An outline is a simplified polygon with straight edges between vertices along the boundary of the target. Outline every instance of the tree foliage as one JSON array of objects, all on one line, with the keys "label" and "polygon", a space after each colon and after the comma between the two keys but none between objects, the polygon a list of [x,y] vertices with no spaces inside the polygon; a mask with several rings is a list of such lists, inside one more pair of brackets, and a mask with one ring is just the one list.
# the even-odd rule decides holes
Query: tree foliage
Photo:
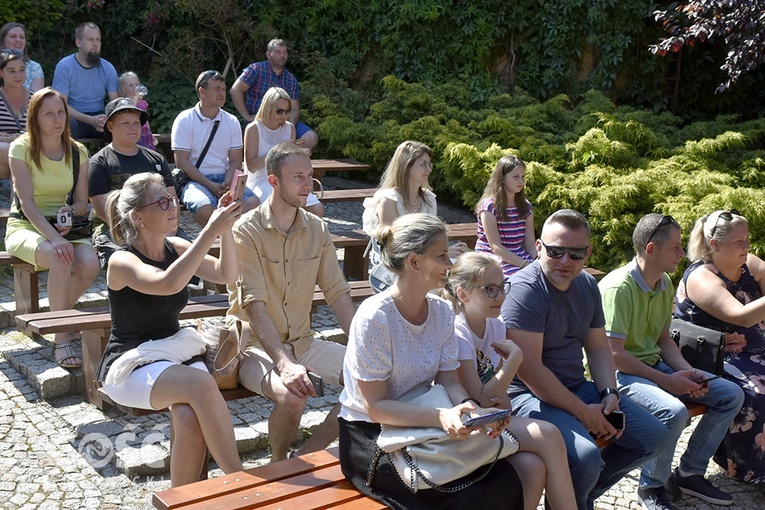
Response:
[{"label": "tree foliage", "polygon": [[720,39],[724,41],[727,52],[721,68],[727,76],[718,86],[717,92],[725,91],[738,81],[742,74],[751,71],[765,61],[765,0],[695,0],[676,4],[672,8],[654,12],[656,20],[662,22],[664,28],[669,37],[662,38],[658,44],[651,46],[653,52],[663,56],[670,52],[678,52],[686,45],[693,46],[696,42],[703,43],[709,40]]}]

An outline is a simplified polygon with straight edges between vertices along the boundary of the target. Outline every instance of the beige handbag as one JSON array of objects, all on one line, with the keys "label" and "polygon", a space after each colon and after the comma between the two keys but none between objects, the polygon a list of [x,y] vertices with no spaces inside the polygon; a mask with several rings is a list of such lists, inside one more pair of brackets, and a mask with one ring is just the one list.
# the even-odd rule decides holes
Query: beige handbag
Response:
[{"label": "beige handbag", "polygon": [[237,320],[228,327],[212,326],[206,325],[200,320],[199,331],[203,336],[212,339],[213,335],[217,336],[217,347],[209,347],[207,355],[206,363],[220,390],[237,388],[238,384],[238,373],[239,363],[243,358],[251,333],[249,322]]},{"label": "beige handbag", "polygon": [[[377,448],[369,474],[373,478],[380,455],[387,455],[403,484],[413,493],[425,489],[432,489],[440,492],[451,493],[462,490],[479,481],[486,476],[498,460],[516,452],[519,447],[518,439],[506,429],[498,438],[492,438],[479,431],[473,433],[466,439],[452,439],[441,428],[421,427],[403,427],[383,425],[377,440]],[[402,395],[398,400],[421,407],[447,408],[454,407],[446,390],[442,385],[419,386]],[[457,485],[444,486],[448,483],[474,473],[473,478]]]}]

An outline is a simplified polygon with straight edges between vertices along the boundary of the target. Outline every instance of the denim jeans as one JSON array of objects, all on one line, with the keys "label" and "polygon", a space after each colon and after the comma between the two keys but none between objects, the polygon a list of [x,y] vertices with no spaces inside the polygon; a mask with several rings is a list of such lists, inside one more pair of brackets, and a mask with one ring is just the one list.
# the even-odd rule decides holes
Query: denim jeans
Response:
[{"label": "denim jeans", "polygon": [[[662,422],[667,428],[669,435],[669,441],[653,460],[643,465],[639,482],[640,487],[660,487],[669,479],[674,452],[678,440],[683,430],[689,423],[689,416],[684,401],[708,405],[706,411],[697,425],[680,460],[680,469],[689,473],[704,475],[706,471],[709,460],[714,454],[725,435],[732,420],[738,413],[743,403],[744,395],[740,387],[732,382],[721,378],[709,382],[710,390],[702,397],[694,400],[686,396],[678,398],[657,386],[654,382],[629,374],[616,372],[621,394],[628,397]],[[654,368],[664,373],[670,374],[676,371],[660,360]]]},{"label": "denim jeans", "polygon": [[[576,497],[577,509],[582,510],[593,510],[594,501],[629,472],[652,458],[667,440],[667,429],[662,423],[626,397],[621,399],[620,408],[625,414],[626,424],[624,432],[619,439],[613,439],[608,446],[600,449],[583,425],[577,418],[562,409],[546,404],[531,393],[523,393],[512,398],[512,405],[517,415],[546,420],[559,428],[567,448],[567,455]],[[588,404],[601,402],[601,397],[594,383],[587,381],[573,392],[579,399]]]}]

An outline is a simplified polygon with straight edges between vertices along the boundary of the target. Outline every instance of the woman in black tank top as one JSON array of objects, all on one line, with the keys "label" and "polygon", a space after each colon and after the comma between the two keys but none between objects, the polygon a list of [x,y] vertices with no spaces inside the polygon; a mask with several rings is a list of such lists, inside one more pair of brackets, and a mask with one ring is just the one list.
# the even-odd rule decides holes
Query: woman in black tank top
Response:
[{"label": "woman in black tank top", "polygon": [[[174,439],[170,464],[172,485],[177,486],[196,481],[206,461],[205,452],[207,447],[225,474],[243,469],[236,446],[230,413],[213,377],[192,357],[181,364],[168,354],[168,361],[160,358],[132,369],[124,379],[108,378],[117,361],[141,351],[141,343],[162,339],[170,352],[181,351],[189,342],[186,329],[179,335],[178,316],[188,300],[187,282],[194,275],[216,283],[232,283],[238,276],[238,264],[231,227],[241,213],[241,204],[226,196],[193,243],[168,235],[176,231],[179,212],[177,196],[169,195],[160,174],[141,173],[128,178],[121,190],[111,192],[107,200],[107,213],[114,240],[126,248],[112,254],[108,266],[107,277],[113,328],[98,374],[100,380],[108,379],[103,388],[116,402],[155,409],[171,408]],[[207,255],[209,248],[218,237],[221,246],[219,259]]]}]

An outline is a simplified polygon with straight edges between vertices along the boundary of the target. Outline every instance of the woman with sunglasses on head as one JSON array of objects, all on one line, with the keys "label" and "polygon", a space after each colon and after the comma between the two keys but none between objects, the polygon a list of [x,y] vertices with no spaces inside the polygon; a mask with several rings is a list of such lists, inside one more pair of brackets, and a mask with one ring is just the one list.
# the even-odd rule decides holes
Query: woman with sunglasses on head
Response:
[{"label": "woman with sunglasses on head", "polygon": [[5,49],[0,52],[0,179],[7,179],[10,175],[10,170],[8,158],[8,151],[11,142],[26,131],[27,113],[29,103],[32,93],[24,84],[26,73],[26,65],[21,51]]},{"label": "woman with sunglasses on head", "polygon": [[[244,139],[244,153],[245,167],[248,173],[247,185],[255,194],[262,205],[274,189],[268,182],[265,166],[265,158],[271,148],[284,141],[293,141],[302,147],[302,140],[296,140],[295,126],[287,120],[291,112],[291,99],[289,95],[284,89],[277,87],[271,87],[265,94],[254,120],[245,128]],[[305,206],[306,210],[320,217],[324,215],[324,208],[314,193],[310,193]]]},{"label": "woman with sunglasses on head", "polygon": [[[465,508],[478,504],[485,509],[499,508],[506,510],[523,508],[523,492],[518,474],[512,464],[499,460],[482,480],[475,475],[486,466],[448,484],[451,488],[469,480],[475,483],[449,494],[435,489],[410,490],[387,455],[381,455],[376,444],[384,425],[443,429],[452,439],[467,440],[479,427],[464,426],[462,419],[489,412],[472,401],[458,379],[458,348],[454,333],[454,313],[451,304],[427,291],[444,285],[451,263],[448,253],[447,227],[442,220],[432,215],[415,213],[401,216],[390,225],[383,225],[375,233],[384,263],[399,276],[390,288],[362,302],[352,321],[343,371],[345,386],[341,396],[339,447],[341,467],[344,475],[359,491],[395,509],[420,509]],[[433,383],[444,387],[452,404],[448,407],[419,407],[399,399],[417,387],[429,388]],[[496,434],[508,424],[506,418],[474,433]]]},{"label": "woman with sunglasses on head", "polygon": [[[51,311],[71,309],[95,279],[99,270],[98,260],[91,244],[90,236],[70,240],[65,238],[71,229],[58,220],[63,216],[86,216],[88,209],[88,153],[84,146],[71,139],[69,129],[69,116],[66,103],[60,93],[50,88],[44,88],[33,95],[30,101],[27,122],[28,131],[10,144],[9,161],[13,184],[13,194],[5,239],[6,248],[10,254],[34,265],[36,270],[49,269],[47,287]],[[79,368],[82,363],[71,342],[80,335],[70,332],[61,332],[54,335],[54,358],[62,368]]]},{"label": "woman with sunglasses on head", "polygon": [[[519,347],[509,338],[503,321],[499,317],[501,306],[510,290],[510,283],[504,276],[500,262],[493,255],[470,252],[459,256],[450,270],[445,287],[438,293],[452,303],[456,314],[454,326],[459,348],[459,380],[471,399],[484,407],[511,408],[507,392],[523,356]],[[566,453],[566,447],[558,428],[548,422],[522,417],[512,417],[506,428],[518,438],[520,445],[519,452],[507,458],[519,474],[523,486],[525,508],[532,510],[536,508],[544,488],[548,503],[554,509],[570,508],[575,499]]]},{"label": "woman with sunglasses on head", "polygon": [[[170,463],[172,485],[177,486],[197,481],[206,464],[206,447],[226,474],[243,469],[236,446],[230,414],[215,381],[202,360],[206,344],[193,328],[180,329],[179,314],[187,303],[189,294],[186,284],[193,275],[218,284],[233,283],[240,272],[231,228],[241,213],[241,204],[226,193],[193,243],[168,235],[176,231],[179,213],[177,196],[168,193],[162,176],[154,173],[142,173],[130,177],[120,190],[112,191],[107,198],[107,216],[115,242],[125,247],[111,254],[107,271],[107,281],[112,327],[111,334],[97,373],[105,391],[117,404],[146,409],[171,409],[174,440]],[[215,239],[220,239],[220,254],[218,259],[207,254]]]},{"label": "woman with sunglasses on head", "polygon": [[37,62],[29,58],[27,51],[26,29],[22,23],[10,22],[4,24],[0,29],[0,47],[12,50],[20,51],[26,67],[26,75],[24,83],[24,87],[34,92],[44,87],[44,74],[41,65]]},{"label": "woman with sunglasses on head", "polygon": [[[378,189],[373,196],[364,200],[364,210],[362,218],[364,232],[371,236],[380,225],[391,225],[395,219],[406,214],[417,213],[437,214],[436,195],[431,191],[428,179],[432,169],[431,155],[432,149],[419,141],[403,141],[397,148],[382,175]],[[392,276],[388,275],[389,282],[382,281],[373,274],[369,274],[373,289],[379,292],[386,289],[392,281]],[[449,256],[454,259],[467,249],[466,243],[460,242],[449,245]],[[379,247],[372,240],[371,262],[374,267],[380,265]]]},{"label": "woman with sunglasses on head", "polygon": [[726,340],[726,377],[738,383],[744,390],[745,400],[740,413],[734,420],[714,459],[731,476],[750,483],[765,483],[765,366],[762,361],[765,356],[765,261],[750,253],[748,221],[736,210],[725,211],[719,210],[698,219],[690,235],[687,256],[692,263],[686,270],[676,292],[675,317],[701,326],[725,332]]},{"label": "woman with sunglasses on head", "polygon": [[501,259],[504,275],[509,278],[513,274],[530,263],[537,257],[532,208],[524,193],[526,168],[522,160],[514,155],[507,155],[500,159],[490,177],[484,192],[476,207],[476,214],[478,222],[477,239],[475,249],[479,252],[492,253]]}]

